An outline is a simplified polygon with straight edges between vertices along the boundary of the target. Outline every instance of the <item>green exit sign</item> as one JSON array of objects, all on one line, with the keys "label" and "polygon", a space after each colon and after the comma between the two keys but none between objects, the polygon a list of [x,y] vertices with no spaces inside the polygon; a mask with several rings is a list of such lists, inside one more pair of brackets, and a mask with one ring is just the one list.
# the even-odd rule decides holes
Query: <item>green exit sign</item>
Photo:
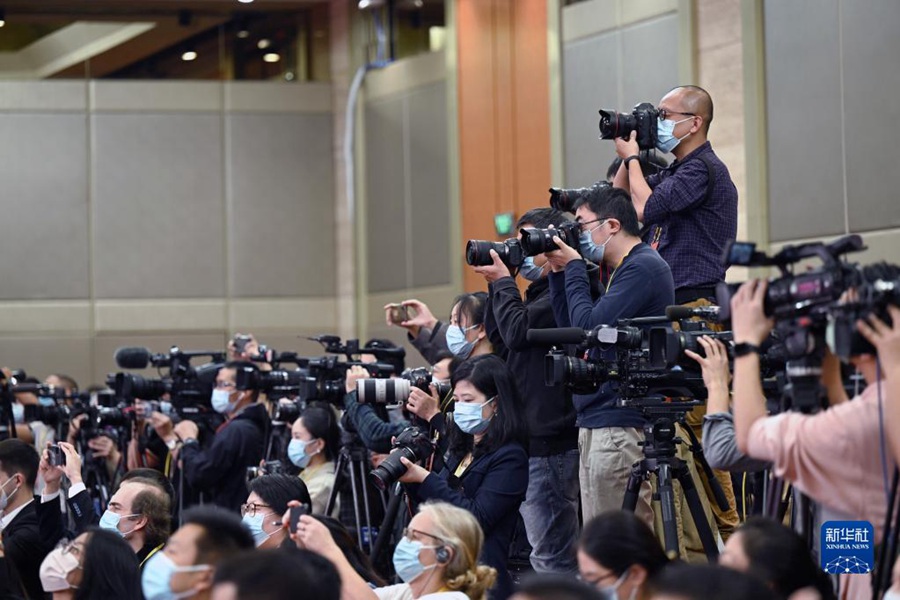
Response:
[{"label": "green exit sign", "polygon": [[498,236],[511,237],[513,234],[515,219],[513,212],[498,213],[494,218],[495,228]]}]

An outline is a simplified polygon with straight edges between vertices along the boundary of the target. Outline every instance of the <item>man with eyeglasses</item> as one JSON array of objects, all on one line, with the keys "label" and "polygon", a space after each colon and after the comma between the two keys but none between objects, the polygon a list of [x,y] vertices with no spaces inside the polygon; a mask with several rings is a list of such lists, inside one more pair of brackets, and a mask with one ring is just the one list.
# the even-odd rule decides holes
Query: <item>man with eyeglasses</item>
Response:
[{"label": "man with eyeglasses", "polygon": [[715,299],[715,285],[724,279],[726,269],[721,260],[726,243],[737,236],[737,192],[727,168],[713,151],[707,137],[713,114],[713,103],[707,91],[702,88],[688,85],[675,88],[663,97],[659,104],[658,137],[657,150],[674,153],[676,160],[668,167],[645,179],[639,159],[639,148],[633,132],[628,140],[615,139],[617,153],[623,160],[612,185],[630,192],[639,220],[643,223],[643,239],[661,255],[671,267],[675,285],[675,303],[684,304],[703,298]]},{"label": "man with eyeglasses", "polygon": [[[552,270],[549,276],[551,302],[558,327],[592,329],[600,325],[616,326],[617,320],[661,315],[674,300],[674,287],[671,270],[661,256],[640,240],[637,216],[629,195],[620,189],[606,187],[593,189],[575,203],[576,220],[582,224],[581,252],[554,238],[560,249],[546,254]],[[607,382],[591,393],[573,394],[572,400],[576,410],[576,424],[579,428],[579,479],[584,523],[604,511],[621,509],[632,465],[642,458],[643,425],[645,421],[639,410],[617,407],[618,391],[615,382]],[[591,295],[586,260],[599,264],[604,263],[614,270],[604,294],[595,301]],[[644,482],[635,513],[653,527],[653,515],[649,482]],[[590,361],[615,360],[615,348],[604,351],[594,348],[587,354]]]},{"label": "man with eyeglasses", "polygon": [[175,452],[181,460],[185,480],[193,490],[203,492],[206,498],[215,504],[237,512],[247,496],[246,467],[258,465],[263,457],[265,433],[270,421],[264,405],[257,403],[259,391],[252,389],[239,389],[236,383],[238,369],[257,372],[255,364],[243,362],[230,362],[219,370],[211,402],[213,410],[225,416],[227,420],[217,431],[210,445],[204,450],[198,442],[199,428],[192,420],[181,420],[164,440],[176,448]]}]

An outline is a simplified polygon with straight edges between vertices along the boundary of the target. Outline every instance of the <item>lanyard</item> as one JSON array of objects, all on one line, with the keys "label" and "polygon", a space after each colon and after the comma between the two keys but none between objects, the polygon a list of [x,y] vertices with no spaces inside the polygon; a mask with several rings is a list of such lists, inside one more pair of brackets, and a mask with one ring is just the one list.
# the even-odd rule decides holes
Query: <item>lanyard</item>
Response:
[{"label": "lanyard", "polygon": [[608,292],[610,288],[616,273],[617,273],[619,268],[630,253],[630,249],[629,252],[624,255],[620,260],[614,269],[607,284],[606,288],[606,292]]}]

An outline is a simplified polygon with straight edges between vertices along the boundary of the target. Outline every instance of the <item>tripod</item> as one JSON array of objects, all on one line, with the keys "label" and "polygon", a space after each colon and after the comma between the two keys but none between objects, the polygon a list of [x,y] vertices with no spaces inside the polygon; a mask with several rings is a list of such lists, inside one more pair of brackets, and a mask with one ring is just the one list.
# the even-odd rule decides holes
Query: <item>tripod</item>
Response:
[{"label": "tripod", "polygon": [[[710,562],[714,562],[718,555],[718,548],[706,518],[696,487],[686,463],[676,456],[675,444],[681,442],[676,436],[675,421],[667,416],[658,415],[652,421],[648,421],[644,426],[645,441],[642,445],[644,458],[633,465],[623,500],[623,509],[635,512],[641,485],[655,473],[663,522],[665,549],[668,554],[675,555],[679,554],[678,536],[674,492],[672,478],[677,479],[680,483],[690,510],[691,516],[696,526],[706,555]],[[649,416],[648,409],[644,409],[645,416]],[[714,485],[714,477],[709,484]]]},{"label": "tripod", "polygon": [[[361,549],[368,549],[371,553],[373,536],[372,517],[368,494],[366,493],[367,473],[369,466],[367,450],[354,434],[345,431],[343,435],[342,444],[335,469],[335,481],[325,509],[325,515],[331,515],[335,506],[338,493],[345,487],[349,478],[358,544]],[[362,513],[360,509],[360,496],[362,500]]]}]

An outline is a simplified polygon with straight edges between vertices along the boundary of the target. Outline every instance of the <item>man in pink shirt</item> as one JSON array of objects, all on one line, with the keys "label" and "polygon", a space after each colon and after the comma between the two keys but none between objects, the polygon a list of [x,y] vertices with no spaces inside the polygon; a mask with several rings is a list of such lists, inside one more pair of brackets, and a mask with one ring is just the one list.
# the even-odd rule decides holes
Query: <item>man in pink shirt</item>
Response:
[{"label": "man in pink shirt", "polygon": [[[877,358],[870,354],[852,357],[851,362],[864,377],[867,387],[858,397],[813,415],[789,413],[768,417],[760,377],[760,357],[757,350],[772,330],[774,322],[764,316],[763,305],[767,284],[765,280],[753,280],[743,284],[731,301],[732,326],[735,345],[743,344],[749,351],[734,360],[734,419],[738,448],[754,458],[772,462],[775,475],[783,478],[828,510],[833,519],[868,520],[875,528],[876,543],[880,541],[886,515],[888,491],[885,487],[884,472],[893,473],[896,461],[882,442],[879,395],[884,406],[891,404],[884,397],[884,383],[878,381]],[[841,583],[842,595],[864,593],[869,578],[854,576],[851,581]]]}]

